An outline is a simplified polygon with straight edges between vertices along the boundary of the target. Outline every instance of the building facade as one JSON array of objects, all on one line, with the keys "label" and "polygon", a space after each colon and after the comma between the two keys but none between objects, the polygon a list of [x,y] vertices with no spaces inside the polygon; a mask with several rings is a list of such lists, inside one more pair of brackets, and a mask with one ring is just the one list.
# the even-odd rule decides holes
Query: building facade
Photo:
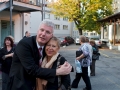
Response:
[{"label": "building facade", "polygon": [[[28,13],[35,11],[33,12],[37,11],[41,11],[41,5],[40,0],[13,0],[12,6],[9,0],[8,1],[6,0],[5,1],[3,0],[1,1],[0,2],[0,46],[1,48],[3,46],[3,42],[5,37],[11,35],[13,36],[15,41],[13,42],[19,42],[20,39],[22,39],[26,30],[29,31],[30,31],[30,16],[29,16],[30,14]],[[10,8],[12,9],[12,17],[10,17],[11,13]],[[12,20],[9,19],[11,18]],[[12,21],[12,25],[11,23]],[[12,26],[12,30],[11,28]]]},{"label": "building facade", "polygon": [[113,6],[112,4],[113,10],[113,15],[111,15],[105,18],[100,20],[101,23],[105,23],[103,22],[107,23],[105,22],[109,23],[107,25],[103,25],[101,28],[101,39],[107,39],[108,40],[108,44],[106,45],[108,45],[110,49],[116,49],[116,48],[120,50],[120,0],[113,0]]},{"label": "building facade", "polygon": [[[70,21],[69,23],[67,18],[62,18],[52,14],[48,12],[45,12],[44,14],[44,18],[42,19],[48,19],[52,20],[55,24],[54,30],[54,34],[56,37],[60,37],[71,36],[72,24]],[[42,18],[41,14],[42,16],[41,12],[31,12],[30,17],[30,31],[32,35],[35,35],[38,29],[39,25],[42,20],[41,16]]]}]

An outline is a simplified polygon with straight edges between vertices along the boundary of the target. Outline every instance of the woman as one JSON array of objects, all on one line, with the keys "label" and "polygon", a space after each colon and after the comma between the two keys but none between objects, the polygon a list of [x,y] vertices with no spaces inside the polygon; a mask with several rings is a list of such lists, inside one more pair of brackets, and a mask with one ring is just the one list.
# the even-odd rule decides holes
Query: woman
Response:
[{"label": "woman", "polygon": [[83,52],[82,53],[82,54],[77,56],[76,59],[77,60],[81,62],[82,73],[77,73],[76,71],[76,75],[75,78],[72,83],[72,88],[78,88],[78,85],[81,78],[82,76],[84,83],[85,81],[86,87],[82,89],[84,90],[92,90],[91,85],[90,79],[88,75],[88,66],[90,66],[90,60],[91,60],[88,46],[86,43],[86,37],[82,36],[80,37],[80,41],[81,47],[80,45],[79,51]]},{"label": "woman", "polygon": [[[48,43],[46,44],[45,51],[46,55],[44,59],[43,60],[41,67],[44,68],[50,68],[55,69],[60,67],[60,65],[65,64],[63,63],[67,60],[62,56],[58,53],[58,52],[60,48],[60,42],[56,37],[52,37]],[[59,88],[61,87],[65,88],[64,90],[70,90],[70,75],[68,74],[69,75],[57,76],[56,77],[53,83],[49,82],[48,82],[45,80],[38,78],[37,78],[36,82],[37,80],[37,85],[36,90],[63,90],[61,89]]]},{"label": "woman", "polygon": [[94,40],[91,40],[90,43],[93,49],[92,64],[90,66],[91,72],[91,76],[95,76],[95,63],[97,59],[97,58],[94,57],[94,55],[98,55],[99,50],[97,45],[96,45]]},{"label": "woman", "polygon": [[7,81],[9,78],[9,73],[12,61],[13,53],[14,52],[13,41],[10,37],[6,37],[4,40],[4,46],[0,51],[0,61],[2,64],[2,90],[5,90],[6,87]]}]

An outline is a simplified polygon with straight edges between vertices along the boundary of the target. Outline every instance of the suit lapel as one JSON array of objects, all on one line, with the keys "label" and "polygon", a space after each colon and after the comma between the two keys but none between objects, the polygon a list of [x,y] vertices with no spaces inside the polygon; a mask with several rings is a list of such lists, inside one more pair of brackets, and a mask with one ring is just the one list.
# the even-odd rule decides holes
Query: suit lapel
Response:
[{"label": "suit lapel", "polygon": [[33,46],[34,54],[33,52],[35,60],[35,61],[38,66],[39,62],[39,61],[41,57],[39,55],[38,46],[37,48],[36,40],[36,36],[33,36],[32,38]]}]

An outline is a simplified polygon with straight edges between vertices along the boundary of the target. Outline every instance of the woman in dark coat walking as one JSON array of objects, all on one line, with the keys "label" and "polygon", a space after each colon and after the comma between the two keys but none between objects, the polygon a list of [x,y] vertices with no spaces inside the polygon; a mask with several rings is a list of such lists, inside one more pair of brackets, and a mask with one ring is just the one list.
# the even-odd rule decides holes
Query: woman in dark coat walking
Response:
[{"label": "woman in dark coat walking", "polygon": [[[97,59],[100,59],[95,57],[97,56],[99,52],[98,46],[96,45],[94,40],[91,40],[90,43],[93,49],[92,62],[92,64],[90,66],[91,72],[91,76],[95,76],[95,64]],[[98,57],[99,57],[100,56],[98,56]]]}]

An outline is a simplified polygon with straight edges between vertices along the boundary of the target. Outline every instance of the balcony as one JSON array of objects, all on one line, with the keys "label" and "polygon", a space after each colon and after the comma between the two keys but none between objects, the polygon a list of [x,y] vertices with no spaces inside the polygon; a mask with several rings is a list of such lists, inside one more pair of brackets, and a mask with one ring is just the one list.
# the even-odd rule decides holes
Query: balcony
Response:
[{"label": "balcony", "polygon": [[[34,12],[34,11],[41,11],[43,9],[41,8],[42,4],[40,3],[41,0],[13,0],[13,12],[20,12],[20,13],[23,13],[23,12]],[[7,1],[7,2],[2,2],[2,3],[0,3],[0,7],[4,9],[0,10],[1,12],[2,10],[9,11],[9,5],[10,5],[9,3],[10,3],[10,1]],[[4,8],[3,7],[4,7]],[[6,8],[5,7],[6,7]]]}]

